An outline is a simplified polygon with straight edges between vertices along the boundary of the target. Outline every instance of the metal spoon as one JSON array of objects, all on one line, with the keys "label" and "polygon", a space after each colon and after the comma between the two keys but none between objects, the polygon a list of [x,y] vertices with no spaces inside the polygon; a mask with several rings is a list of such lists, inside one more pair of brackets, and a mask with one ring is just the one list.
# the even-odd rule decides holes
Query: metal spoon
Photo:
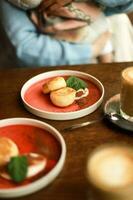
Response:
[{"label": "metal spoon", "polygon": [[93,124],[101,121],[103,118],[100,118],[100,119],[89,121],[84,122],[82,123],[76,124],[66,127],[60,131],[69,131],[79,128]]},{"label": "metal spoon", "polygon": [[133,123],[126,120],[119,114],[114,112],[110,113],[108,113],[107,115],[107,113],[103,116],[104,117],[96,120],[88,121],[82,123],[76,124],[66,127],[60,131],[69,131],[79,128],[93,124],[99,122],[105,118],[109,119],[112,122],[118,126],[124,129],[131,131],[133,131]]},{"label": "metal spoon", "polygon": [[107,115],[106,113],[105,116],[103,116],[103,118],[98,119],[96,120],[88,121],[77,124],[71,125],[67,127],[66,127],[60,131],[69,131],[79,128],[93,124],[99,122],[106,117],[110,119],[111,117],[111,120],[116,121],[120,119],[120,116],[117,115],[119,114],[113,113]]}]

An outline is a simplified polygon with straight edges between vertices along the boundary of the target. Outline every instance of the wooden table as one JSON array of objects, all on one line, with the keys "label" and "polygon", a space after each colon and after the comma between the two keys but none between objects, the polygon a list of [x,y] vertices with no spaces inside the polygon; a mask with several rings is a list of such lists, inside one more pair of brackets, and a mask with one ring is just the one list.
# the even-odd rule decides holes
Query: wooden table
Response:
[{"label": "wooden table", "polygon": [[[50,68],[26,69],[26,68],[7,70],[6,69],[0,70],[0,119],[16,117],[26,117],[38,119],[48,123],[52,125],[59,130],[68,125],[93,119],[100,118],[103,114],[103,107],[105,102],[112,96],[120,92],[120,74],[123,69],[129,66],[133,66],[133,63],[122,63],[116,64],[112,64],[87,65],[73,66],[69,66]],[[100,80],[103,84],[105,88],[105,97],[103,103],[98,110],[91,114],[85,117],[79,119],[67,121],[56,121],[43,119],[35,116],[28,112],[24,107],[21,101],[20,96],[20,92],[21,88],[26,81],[37,74],[56,69],[69,69],[82,71],[90,74],[94,76]],[[88,199],[88,186],[87,181],[85,175],[85,164],[87,156],[94,148],[104,143],[119,141],[124,141],[130,144],[133,144],[133,140],[131,132],[129,133],[114,126],[110,123],[103,120],[99,123],[65,133],[61,132],[65,140],[67,147],[67,155],[65,165],[62,171],[56,180],[46,188],[45,188],[40,191],[28,196],[19,199],[26,200],[84,200]]]}]

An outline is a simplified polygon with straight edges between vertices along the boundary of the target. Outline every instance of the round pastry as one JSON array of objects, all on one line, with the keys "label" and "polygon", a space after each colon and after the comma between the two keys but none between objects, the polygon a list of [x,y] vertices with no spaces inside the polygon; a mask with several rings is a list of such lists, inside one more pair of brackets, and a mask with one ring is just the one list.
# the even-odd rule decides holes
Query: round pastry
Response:
[{"label": "round pastry", "polygon": [[19,152],[17,145],[10,139],[5,137],[0,137],[0,166],[3,166],[4,165],[9,161],[11,157],[16,156],[20,153]]},{"label": "round pastry", "polygon": [[57,90],[61,88],[66,87],[66,82],[64,78],[62,77],[56,77],[54,78],[43,85],[43,93],[46,94],[51,92],[52,91]]},{"label": "round pastry", "polygon": [[53,104],[60,107],[65,107],[70,105],[74,102],[76,94],[76,90],[72,89],[74,88],[67,87],[63,87],[65,88],[62,88],[58,90],[54,91],[50,93],[50,98]]}]

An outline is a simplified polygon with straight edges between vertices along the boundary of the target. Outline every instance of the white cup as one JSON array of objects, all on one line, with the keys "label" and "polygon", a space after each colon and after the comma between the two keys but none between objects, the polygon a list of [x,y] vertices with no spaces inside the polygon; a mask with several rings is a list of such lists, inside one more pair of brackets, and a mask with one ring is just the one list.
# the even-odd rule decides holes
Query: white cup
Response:
[{"label": "white cup", "polygon": [[89,189],[91,192],[91,199],[94,200],[133,200],[133,148],[126,145],[114,144],[112,145],[104,145],[98,148],[92,152],[89,156],[87,161],[86,174],[89,185]]}]

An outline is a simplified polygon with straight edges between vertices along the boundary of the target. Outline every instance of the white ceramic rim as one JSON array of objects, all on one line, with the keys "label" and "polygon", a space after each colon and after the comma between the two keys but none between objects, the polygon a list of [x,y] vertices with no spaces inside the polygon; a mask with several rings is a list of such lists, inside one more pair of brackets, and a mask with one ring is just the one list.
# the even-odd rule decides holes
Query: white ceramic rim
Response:
[{"label": "white ceramic rim", "polygon": [[43,129],[46,130],[52,134],[59,142],[61,146],[61,154],[59,159],[57,163],[53,169],[47,174],[39,179],[27,185],[18,187],[19,188],[4,189],[0,189],[0,197],[4,198],[8,198],[19,197],[31,194],[47,186],[48,185],[58,176],[62,169],[63,168],[66,156],[66,145],[64,140],[62,136],[55,128],[48,124],[44,122],[37,120],[29,118],[8,118],[6,119],[0,120],[0,128],[3,127],[10,125],[24,124],[25,125],[32,125]]},{"label": "white ceramic rim", "polygon": [[[102,84],[98,79],[91,75],[83,72],[70,70],[56,70],[54,71],[53,71],[42,73],[28,80],[23,86],[21,90],[21,98],[26,109],[33,114],[40,117],[48,119],[57,120],[67,120],[76,119],[87,115],[95,111],[101,104],[103,100],[104,94],[104,88]],[[65,76],[63,75],[68,76],[73,75],[82,78],[87,79],[91,81],[97,85],[101,92],[101,96],[97,102],[96,102],[92,105],[88,107],[77,111],[67,112],[53,112],[45,111],[35,108],[29,104],[28,104],[24,98],[25,93],[30,86],[35,83],[44,79],[50,78],[57,76]]]}]

